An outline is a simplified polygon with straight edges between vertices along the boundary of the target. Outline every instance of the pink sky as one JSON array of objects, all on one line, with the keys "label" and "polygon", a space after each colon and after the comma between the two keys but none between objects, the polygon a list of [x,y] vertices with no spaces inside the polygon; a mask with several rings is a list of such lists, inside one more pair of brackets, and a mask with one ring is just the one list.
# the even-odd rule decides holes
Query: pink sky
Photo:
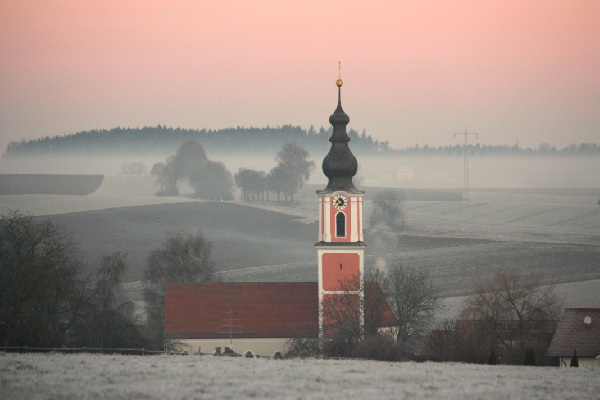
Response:
[{"label": "pink sky", "polygon": [[544,141],[560,147],[573,143],[600,141],[600,0],[441,1],[425,0],[383,1],[278,1],[50,0],[3,0],[0,5],[0,144],[4,150],[9,141],[119,126],[134,127],[160,124],[188,128],[279,125],[326,126],[336,103],[337,62],[342,60],[343,104],[351,119],[350,126],[398,147],[427,144],[436,146],[460,142],[451,133],[467,129],[479,132],[480,143],[535,146]]}]

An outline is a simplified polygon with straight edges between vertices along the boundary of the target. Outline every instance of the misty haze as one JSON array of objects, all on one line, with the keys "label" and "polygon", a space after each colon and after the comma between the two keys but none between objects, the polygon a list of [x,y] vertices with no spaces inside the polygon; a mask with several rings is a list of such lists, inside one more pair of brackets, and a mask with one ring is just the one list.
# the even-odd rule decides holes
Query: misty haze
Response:
[{"label": "misty haze", "polygon": [[[562,188],[567,189],[596,188],[600,186],[600,176],[597,172],[600,167],[600,156],[482,156],[474,155],[469,158],[469,184],[474,189],[508,188],[513,189],[535,189]],[[450,156],[414,156],[410,155],[384,156],[362,156],[358,153],[361,160],[358,176],[363,179],[364,186],[374,186],[398,188],[420,188],[463,189],[463,157],[458,155]],[[4,174],[87,174],[120,175],[122,163],[134,161],[143,162],[149,169],[157,162],[163,161],[169,155],[165,154],[147,155],[134,154],[113,156],[109,155],[97,156],[26,156],[7,159],[3,158],[0,164],[0,171]],[[241,151],[238,153],[218,154],[210,156],[223,162],[229,170],[235,172],[241,167],[258,170],[269,171],[275,164],[274,155],[252,155]],[[325,177],[317,171],[311,175],[309,183],[320,184],[326,183]],[[311,154],[311,158],[318,161],[322,159],[327,152],[320,154]]]},{"label": "misty haze", "polygon": [[2,0],[0,8],[0,398],[190,399],[247,398],[394,399],[398,398],[483,399],[597,398],[600,391],[600,56],[600,1],[581,0],[429,1],[308,2],[211,0],[66,2]]},{"label": "misty haze", "polygon": [[[382,153],[378,156],[371,154],[357,155],[360,167],[356,179],[357,185],[365,191],[365,222],[373,211],[373,199],[390,189],[400,194],[404,225],[399,232],[386,222],[365,226],[365,266],[368,271],[386,271],[392,265],[399,264],[429,272],[432,282],[440,287],[444,306],[434,315],[437,322],[456,319],[472,289],[473,283],[506,268],[543,274],[543,285],[553,285],[567,307],[596,307],[600,302],[600,177],[593,172],[600,168],[600,156],[486,155],[470,153],[468,201],[464,178],[463,154],[421,155]],[[212,256],[219,278],[227,282],[317,282],[317,262],[313,248],[318,227],[318,210],[314,194],[327,184],[319,165],[324,153],[310,155],[317,167],[292,201],[277,200],[275,193],[245,201],[240,187],[232,186],[234,201],[210,201],[199,199],[193,182],[183,178],[176,182],[179,195],[157,196],[161,189],[157,168],[173,159],[174,151],[161,154],[46,155],[4,156],[1,161],[0,208],[4,215],[18,209],[34,216],[35,221],[49,220],[65,228],[73,237],[84,260],[91,267],[107,254],[126,253],[126,268],[118,296],[131,302],[133,314],[145,320],[146,271],[150,253],[159,247],[171,232],[202,233],[212,244]],[[223,164],[232,173],[246,169],[269,172],[277,166],[275,153],[230,152],[213,154],[206,150],[206,158]],[[53,362],[61,368],[62,358]]]},{"label": "misty haze", "polygon": [[[600,209],[597,203],[600,194],[599,155],[481,155],[471,149],[469,159],[469,201],[464,201],[464,160],[458,145],[453,154],[421,155],[385,152],[378,155],[357,153],[360,167],[355,182],[367,192],[365,215],[369,213],[372,196],[387,188],[399,190],[405,198],[406,228],[400,235],[376,228],[367,229],[367,265],[381,266],[398,260],[432,270],[434,279],[443,285],[445,296],[466,296],[471,281],[500,267],[511,267],[543,272],[548,283],[562,284],[559,289],[569,294],[566,305],[592,306],[600,300]],[[191,198],[192,190],[183,178],[179,196],[157,197],[157,177],[149,174],[154,164],[163,162],[172,154],[168,150],[149,154],[55,155],[4,156],[0,162],[5,182],[11,174],[35,174],[97,175],[99,179],[85,196],[37,193],[42,186],[36,180],[27,188],[26,179],[17,177],[16,194],[2,193],[2,213],[18,209],[40,218],[49,217],[72,232],[83,255],[92,263],[103,254],[121,251],[129,254],[126,280],[132,283],[142,279],[148,253],[159,245],[169,231],[202,231],[213,243],[216,263],[225,280],[237,281],[316,281],[316,259],[311,250],[316,230],[317,210],[314,192],[327,184],[319,165],[327,150],[325,140],[324,149],[309,156],[318,165],[293,203],[277,202],[273,193],[270,201],[242,202],[240,188],[234,188],[234,202],[213,205]],[[237,151],[211,153],[207,148],[208,159],[222,162],[232,174],[242,168],[268,172],[276,165],[275,152]],[[251,231],[240,230],[235,221],[244,214],[260,223]],[[122,166],[132,162],[144,165],[143,175],[125,174]],[[278,234],[276,224],[284,224],[285,230]],[[455,307],[460,298],[447,301]],[[456,307],[444,316],[455,316]],[[71,177],[71,185],[82,185]]]}]

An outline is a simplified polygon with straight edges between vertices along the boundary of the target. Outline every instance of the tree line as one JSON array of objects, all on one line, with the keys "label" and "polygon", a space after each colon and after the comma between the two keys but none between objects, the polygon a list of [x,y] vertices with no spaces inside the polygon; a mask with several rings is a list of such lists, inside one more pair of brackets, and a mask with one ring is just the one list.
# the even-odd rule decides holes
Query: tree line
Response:
[{"label": "tree line", "polygon": [[277,152],[275,159],[277,164],[268,174],[263,171],[258,171],[244,168],[240,168],[238,172],[234,175],[234,180],[237,186],[241,189],[243,201],[269,201],[269,192],[276,192],[278,202],[283,195],[285,201],[293,201],[296,193],[302,188],[304,183],[309,179],[311,172],[315,167],[315,163],[307,158],[311,155],[297,144],[288,142],[284,144],[281,150]]},{"label": "tree line", "polygon": [[[129,154],[139,152],[157,152],[172,151],[185,141],[193,139],[212,152],[226,152],[230,153],[240,151],[258,153],[274,151],[287,142],[294,142],[311,151],[318,151],[327,147],[332,128],[325,129],[322,125],[318,130],[312,125],[307,130],[299,126],[287,125],[272,127],[239,127],[215,130],[207,129],[193,129],[175,128],[159,125],[139,128],[129,128],[117,127],[112,129],[83,131],[71,134],[10,142],[5,152],[6,156],[36,154],[66,154],[70,153],[85,154]],[[365,152],[383,152],[389,150],[389,142],[380,141],[367,134],[364,129],[360,135],[355,129],[349,129],[349,135],[355,149]]]},{"label": "tree line", "polygon": [[[274,192],[277,196],[277,200],[293,201],[296,194],[308,179],[315,166],[314,162],[309,159],[310,154],[296,143],[286,142],[276,154],[275,160],[277,164],[269,173],[241,168],[233,177],[222,162],[209,160],[203,147],[195,140],[191,139],[182,144],[174,155],[168,157],[166,161],[157,163],[151,168],[151,174],[157,176],[157,183],[160,188],[156,194],[158,196],[176,196],[180,194],[179,184],[185,179],[192,188],[194,197],[210,200],[233,200],[233,193],[234,183],[241,189],[243,201],[269,200],[269,193]],[[130,163],[122,165],[122,170],[129,171],[137,166]]]},{"label": "tree line", "polygon": [[[238,126],[234,128],[218,129],[191,129],[167,127],[160,124],[156,126],[148,126],[132,128],[118,127],[110,129],[81,131],[73,134],[49,136],[34,139],[9,142],[4,155],[73,154],[128,154],[140,152],[162,152],[166,149],[172,151],[185,141],[193,139],[212,151],[232,153],[242,147],[246,152],[261,153],[268,151],[274,151],[287,142],[294,142],[311,152],[320,151],[327,147],[327,141],[332,132],[332,128],[325,129],[322,125],[318,130],[312,124],[308,129],[292,125],[257,127]],[[484,145],[476,143],[468,147],[471,154],[476,155],[587,156],[600,154],[600,145],[595,143],[570,144],[561,149],[548,143],[541,143],[536,147],[520,147],[518,143],[511,145]],[[360,133],[351,128],[348,133],[354,150],[363,154],[376,153],[390,155],[461,155],[463,151],[462,145],[456,144],[442,146],[416,145],[397,149],[391,148],[388,141],[380,141],[374,138],[364,130]]]},{"label": "tree line", "polygon": [[[470,295],[465,299],[457,319],[435,321],[436,314],[444,307],[440,294],[441,288],[431,282],[428,271],[396,264],[381,270],[374,267],[366,276],[364,285],[357,276],[340,282],[343,295],[322,301],[324,338],[308,338],[301,332],[289,341],[287,356],[292,357],[326,356],[363,358],[389,361],[428,360],[444,362],[462,362],[484,364],[539,365],[556,365],[556,360],[545,357],[562,311],[563,299],[556,294],[553,285],[543,285],[543,275],[502,268],[491,277],[476,280]],[[391,311],[396,321],[384,325],[386,309]],[[377,292],[369,282],[376,283],[381,290]],[[364,315],[364,326],[359,323],[361,314]],[[359,295],[364,296],[364,303],[359,302]]]},{"label": "tree line", "polygon": [[[540,143],[537,148],[527,147],[523,148],[516,144],[511,146],[507,145],[483,145],[479,143],[475,143],[468,146],[467,150],[469,155],[478,156],[510,155],[525,156],[595,156],[600,155],[600,145],[593,143],[589,143],[571,144],[563,148],[558,148],[547,143]],[[391,150],[389,154],[406,155],[416,155],[425,156],[429,155],[458,156],[464,155],[465,148],[459,144],[440,146],[433,146],[416,144],[405,148]]]}]

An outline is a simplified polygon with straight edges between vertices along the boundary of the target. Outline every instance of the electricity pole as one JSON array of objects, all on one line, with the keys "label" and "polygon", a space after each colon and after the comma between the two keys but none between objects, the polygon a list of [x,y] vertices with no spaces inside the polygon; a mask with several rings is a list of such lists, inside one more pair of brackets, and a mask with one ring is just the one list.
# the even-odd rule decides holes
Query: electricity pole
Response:
[{"label": "electricity pole", "polygon": [[463,132],[454,133],[454,139],[459,135],[464,135],[463,153],[464,157],[464,190],[465,194],[464,199],[467,200],[469,199],[469,183],[468,160],[468,135],[475,135],[476,138],[478,138],[478,133],[472,132],[468,132],[465,126],[465,131]]}]

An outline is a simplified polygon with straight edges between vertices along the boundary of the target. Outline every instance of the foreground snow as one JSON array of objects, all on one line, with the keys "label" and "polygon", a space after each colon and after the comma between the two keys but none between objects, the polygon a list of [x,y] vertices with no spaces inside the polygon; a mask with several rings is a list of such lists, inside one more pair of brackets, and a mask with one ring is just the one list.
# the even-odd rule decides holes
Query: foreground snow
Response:
[{"label": "foreground snow", "polygon": [[265,398],[288,399],[388,399],[421,398],[478,399],[560,399],[564,398],[597,399],[600,395],[600,369],[523,367],[430,363],[393,363],[351,360],[280,360],[203,357],[197,356],[132,356],[77,354],[12,354],[0,353],[0,399],[214,399]]}]

